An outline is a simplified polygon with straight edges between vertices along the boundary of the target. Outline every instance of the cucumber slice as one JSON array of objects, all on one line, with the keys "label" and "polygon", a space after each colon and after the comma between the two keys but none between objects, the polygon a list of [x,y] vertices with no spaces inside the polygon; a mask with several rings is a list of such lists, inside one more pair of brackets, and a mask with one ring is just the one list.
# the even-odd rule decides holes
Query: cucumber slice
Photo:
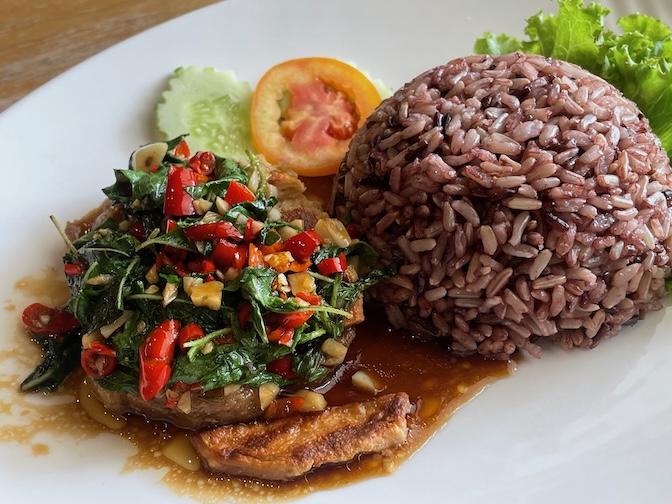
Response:
[{"label": "cucumber slice", "polygon": [[156,121],[158,129],[167,139],[188,133],[187,142],[192,153],[198,151],[209,150],[220,156],[246,160],[246,151],[253,152],[250,122],[250,112],[253,93],[249,84],[244,81],[238,81],[233,72],[216,70],[211,67],[200,67],[190,66],[186,68],[178,68],[169,82],[169,89],[162,94],[162,101],[156,105]]}]

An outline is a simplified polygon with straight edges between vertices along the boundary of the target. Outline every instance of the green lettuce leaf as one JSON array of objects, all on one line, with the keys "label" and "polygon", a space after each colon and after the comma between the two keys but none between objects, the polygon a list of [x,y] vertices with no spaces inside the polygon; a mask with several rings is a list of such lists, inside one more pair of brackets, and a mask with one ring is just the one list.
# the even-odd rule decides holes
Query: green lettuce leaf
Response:
[{"label": "green lettuce leaf", "polygon": [[575,63],[603,78],[622,91],[624,95],[635,102],[646,117],[668,152],[672,151],[672,30],[659,20],[643,14],[633,14],[620,18],[617,23],[623,33],[616,33],[605,26],[610,10],[597,3],[584,4],[583,0],[558,0],[558,14],[549,14],[541,11],[529,18],[525,29],[526,41],[507,34],[485,33],[474,45],[475,52],[483,54],[503,54],[517,51],[539,54]]}]

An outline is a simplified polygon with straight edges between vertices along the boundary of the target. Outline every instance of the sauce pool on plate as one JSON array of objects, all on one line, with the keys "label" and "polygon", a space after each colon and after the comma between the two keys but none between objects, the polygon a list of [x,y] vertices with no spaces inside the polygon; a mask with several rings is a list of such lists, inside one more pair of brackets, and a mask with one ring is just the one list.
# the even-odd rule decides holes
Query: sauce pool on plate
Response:
[{"label": "sauce pool on plate", "polygon": [[[115,433],[133,444],[138,451],[126,460],[123,471],[154,468],[167,470],[162,480],[177,493],[204,502],[226,499],[241,500],[284,500],[299,497],[320,489],[335,488],[360,480],[390,473],[422,446],[450,417],[456,410],[497,379],[512,375],[516,363],[486,360],[476,356],[458,356],[448,351],[439,340],[422,341],[389,329],[382,312],[369,307],[366,321],[357,327],[357,334],[336,381],[321,388],[330,406],[373,398],[372,394],[352,386],[352,374],[364,370],[373,380],[378,394],[403,391],[409,394],[412,405],[408,441],[403,445],[383,454],[366,455],[345,465],[317,470],[295,481],[282,483],[212,474],[203,469],[188,440],[189,432],[165,423],[152,421],[132,415],[121,418],[109,414],[91,394],[83,372],[74,373],[61,389],[41,402],[40,396],[19,394],[18,387],[24,376],[17,375],[1,381],[0,410],[0,442],[17,441],[31,446],[33,456],[49,456],[49,447],[41,436],[39,444],[33,438],[39,433],[73,437],[73,443],[90,439],[104,432]],[[54,270],[40,279],[26,278],[17,283],[17,288],[27,295],[39,292],[44,301],[60,301],[67,292]],[[16,358],[19,368],[29,369],[39,360],[39,349],[27,341],[27,336],[20,323],[20,309],[16,310],[15,350],[1,352],[0,358]]]}]

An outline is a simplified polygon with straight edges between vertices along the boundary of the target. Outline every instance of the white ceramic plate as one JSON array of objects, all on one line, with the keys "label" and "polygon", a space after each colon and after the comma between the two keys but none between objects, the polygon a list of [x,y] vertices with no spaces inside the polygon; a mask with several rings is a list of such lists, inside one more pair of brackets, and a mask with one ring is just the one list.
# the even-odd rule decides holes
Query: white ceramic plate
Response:
[{"label": "white ceramic plate", "polygon": [[[470,52],[474,41],[484,30],[522,34],[524,19],[540,9],[556,9],[548,0],[474,0],[459,2],[440,0],[332,0],[328,3],[305,0],[229,0],[165,24],[133,38],[77,66],[16,104],[0,116],[0,147],[2,170],[0,226],[4,243],[0,256],[0,297],[6,305],[18,299],[14,286],[17,279],[58,263],[63,246],[47,217],[53,213],[62,221],[78,217],[101,201],[101,188],[112,183],[112,169],[124,167],[132,149],[153,139],[151,125],[153,106],[173,68],[193,64],[234,70],[238,76],[254,84],[266,68],[284,59],[311,55],[330,56],[353,61],[395,88],[429,67]],[[672,498],[672,360],[671,311],[658,312],[590,352],[548,349],[541,361],[526,361],[514,378],[498,382],[460,411],[436,436],[393,475],[310,496],[304,502],[348,502],[565,503],[569,502],[662,503]],[[3,502],[99,502],[189,502],[158,482],[160,475],[152,471],[119,474],[129,448],[118,438],[104,437],[92,442],[71,443],[66,439],[49,439],[51,455],[33,458],[27,446],[0,444],[0,485]],[[672,21],[672,5],[665,2],[606,0],[619,14],[638,9]],[[19,311],[0,310],[0,328],[15,329]],[[11,363],[0,363],[0,373],[7,373]],[[7,339],[0,336],[0,348],[7,349]]]}]

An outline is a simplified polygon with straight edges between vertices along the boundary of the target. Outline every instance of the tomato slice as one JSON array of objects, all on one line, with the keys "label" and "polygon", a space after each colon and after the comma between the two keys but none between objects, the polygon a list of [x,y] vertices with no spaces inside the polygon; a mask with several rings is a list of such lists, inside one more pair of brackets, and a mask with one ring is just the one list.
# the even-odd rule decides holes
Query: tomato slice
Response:
[{"label": "tomato slice", "polygon": [[366,76],[352,66],[335,59],[314,57],[291,60],[275,65],[263,75],[256,88],[252,102],[251,123],[254,146],[271,162],[289,167],[304,176],[321,176],[335,173],[354,133],[380,103],[381,98],[375,87]]}]

